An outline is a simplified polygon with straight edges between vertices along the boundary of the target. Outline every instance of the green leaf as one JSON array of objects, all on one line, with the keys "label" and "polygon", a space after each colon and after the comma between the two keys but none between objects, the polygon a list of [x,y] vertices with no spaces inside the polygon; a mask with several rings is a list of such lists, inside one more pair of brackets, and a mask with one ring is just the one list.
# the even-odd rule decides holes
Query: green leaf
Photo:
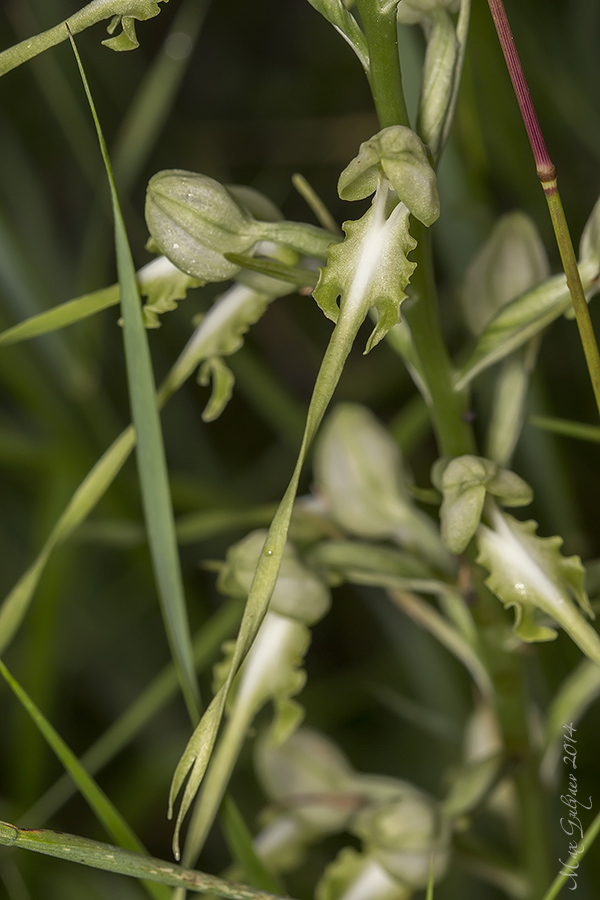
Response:
[{"label": "green leaf", "polygon": [[135,853],[107,844],[70,834],[43,829],[23,829],[5,822],[0,822],[0,845],[9,847],[26,849],[72,862],[77,862],[95,868],[194,892],[211,894],[231,900],[290,900],[279,896],[193,870],[187,870],[168,861]]},{"label": "green leaf", "polygon": [[[462,390],[480,373],[520,347],[548,326],[557,318],[568,311],[572,305],[565,275],[556,275],[509,303],[496,314],[479,338],[471,356],[459,371],[455,387],[457,391]],[[598,278],[598,268],[595,262],[588,260],[579,267],[584,288],[589,298],[600,290],[600,282]]]},{"label": "green leaf", "polygon": [[515,631],[523,641],[544,641],[556,638],[556,630],[538,622],[540,612],[562,626],[590,659],[600,664],[600,637],[585,619],[573,601],[588,615],[592,613],[584,586],[585,571],[578,556],[563,557],[559,551],[563,540],[559,537],[541,538],[536,535],[537,523],[533,521],[521,522],[491,506],[490,517],[492,528],[481,525],[477,534],[479,551],[477,562],[490,573],[485,583],[507,607],[515,606]]},{"label": "green leaf", "polygon": [[[47,742],[75,783],[97,817],[108,833],[121,847],[141,853],[145,853],[144,847],[118,811],[82,765],[24,690],[0,659],[0,673],[23,706]],[[164,900],[170,895],[153,884],[146,884],[147,892],[158,900]]]},{"label": "green leaf", "polygon": [[429,161],[426,148],[417,134],[408,127],[395,125],[383,129],[360,146],[358,156],[348,164],[340,176],[338,184],[338,193],[342,200],[360,200],[376,192],[381,175],[387,178],[401,201],[415,217],[429,227],[439,216],[440,208],[436,175]]},{"label": "green leaf", "polygon": [[95,124],[111,194],[118,276],[120,285],[125,355],[132,417],[137,439],[137,458],[146,525],[161,608],[170,647],[180,679],[183,694],[192,719],[197,719],[200,701],[176,538],[166,461],[155,391],[154,378],[134,267],[105,142],[81,61],[72,38],[73,48]]}]

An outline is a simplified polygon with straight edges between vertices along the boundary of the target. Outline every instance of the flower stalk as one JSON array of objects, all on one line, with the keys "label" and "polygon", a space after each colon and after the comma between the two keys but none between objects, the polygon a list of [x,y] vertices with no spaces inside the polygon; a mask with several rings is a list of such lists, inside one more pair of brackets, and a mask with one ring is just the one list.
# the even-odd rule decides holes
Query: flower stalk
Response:
[{"label": "flower stalk", "polygon": [[544,191],[564,271],[566,276],[597,407],[600,415],[600,356],[572,243],[557,184],[557,173],[549,155],[502,0],[488,0],[489,6],[533,153],[538,178]]}]

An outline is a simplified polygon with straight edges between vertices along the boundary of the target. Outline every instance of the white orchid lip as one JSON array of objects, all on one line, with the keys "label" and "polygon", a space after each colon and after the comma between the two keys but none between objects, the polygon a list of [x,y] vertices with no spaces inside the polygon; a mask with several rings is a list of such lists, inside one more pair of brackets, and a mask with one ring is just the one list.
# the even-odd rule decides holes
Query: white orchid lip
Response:
[{"label": "white orchid lip", "polygon": [[540,612],[561,626],[590,659],[600,665],[600,636],[584,617],[584,613],[593,616],[584,586],[585,571],[578,556],[564,557],[560,554],[561,538],[540,538],[535,534],[537,525],[534,521],[521,522],[502,512],[494,504],[488,503],[488,520],[492,528],[481,524],[477,533],[479,552],[477,561],[490,573],[485,583],[507,607],[515,606],[516,612],[515,631],[523,641],[545,641],[554,639],[557,634],[556,629],[538,623],[535,616]]}]

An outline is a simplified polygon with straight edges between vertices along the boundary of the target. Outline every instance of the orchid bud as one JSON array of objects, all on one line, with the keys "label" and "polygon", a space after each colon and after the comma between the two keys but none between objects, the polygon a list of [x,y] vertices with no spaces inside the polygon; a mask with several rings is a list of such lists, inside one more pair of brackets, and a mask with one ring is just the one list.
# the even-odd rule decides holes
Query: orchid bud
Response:
[{"label": "orchid bud", "polygon": [[396,125],[385,128],[360,146],[359,153],[342,172],[338,184],[338,193],[342,200],[360,200],[375,192],[381,172],[388,179],[399,198],[413,215],[428,227],[439,217],[440,208],[436,176],[429,161],[426,148],[417,134],[408,127]]},{"label": "orchid bud", "polygon": [[317,484],[337,523],[353,535],[373,539],[393,539],[401,546],[414,552],[439,569],[446,570],[452,567],[435,525],[427,515],[416,507],[404,485],[400,452],[393,439],[366,408],[353,404],[342,404],[335,409],[324,425],[315,451],[315,472]]},{"label": "orchid bud", "polygon": [[253,218],[225,187],[213,179],[203,175],[180,170],[166,170],[156,174],[150,179],[147,190],[145,214],[153,245],[180,269],[204,282],[225,280],[234,276],[240,268],[225,259],[224,253],[244,254],[251,250],[257,239]]},{"label": "orchid bud", "polygon": [[427,885],[431,861],[433,856],[433,869],[436,880],[445,873],[449,859],[451,830],[449,822],[442,813],[439,804],[412,785],[398,782],[396,797],[378,804],[371,804],[354,817],[351,830],[364,841],[367,852],[381,863],[385,870],[402,884],[418,889]]},{"label": "orchid bud", "polygon": [[548,277],[549,265],[545,251],[537,230],[531,219],[522,212],[517,211],[506,215],[501,218],[487,241],[469,265],[462,293],[462,304],[465,318],[470,329],[476,335],[481,334],[492,319],[504,306]]},{"label": "orchid bud", "polygon": [[303,728],[294,733],[282,746],[275,747],[267,740],[258,743],[255,759],[257,773],[266,792],[271,799],[286,806],[294,818],[311,831],[325,834],[344,830],[356,808],[356,800],[349,794],[346,786],[353,773],[347,759],[335,745],[324,736],[315,731]]},{"label": "orchid bud", "polygon": [[442,538],[446,546],[452,553],[459,554],[463,552],[479,526],[484,505],[486,493],[493,494],[502,506],[527,506],[533,499],[533,491],[516,473],[500,467],[497,463],[485,458],[472,455],[464,455],[451,460],[439,459],[432,468],[432,483],[444,494],[440,512]]},{"label": "orchid bud", "polygon": [[[325,615],[330,606],[330,596],[328,588],[318,575],[301,562],[293,546],[288,543],[285,548],[277,581],[269,606],[271,611],[309,625],[313,624]],[[226,563],[219,576],[218,585],[219,590],[228,595],[245,599],[248,595],[255,571],[266,537],[266,531],[259,530],[252,533],[229,549]]]},{"label": "orchid bud", "polygon": [[397,21],[401,24],[416,24],[424,20],[430,15],[440,9],[444,9],[450,12],[456,12],[460,5],[460,0],[400,0],[397,9]]}]

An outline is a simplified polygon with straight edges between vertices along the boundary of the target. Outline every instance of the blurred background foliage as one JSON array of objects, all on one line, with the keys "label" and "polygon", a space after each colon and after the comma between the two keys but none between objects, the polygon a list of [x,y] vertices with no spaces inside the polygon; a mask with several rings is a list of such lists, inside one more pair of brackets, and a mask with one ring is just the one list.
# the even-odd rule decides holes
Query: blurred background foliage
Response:
[{"label": "blurred background foliage", "polygon": [[[336,196],[336,177],[377,126],[363,72],[349,48],[304,0],[171,0],[156,19],[138,24],[139,50],[118,55],[101,46],[102,24],[77,39],[115,167],[136,264],[148,262],[143,207],[146,180],[161,168],[185,168],[264,191],[292,219],[314,220],[290,182],[295,171],[306,176],[340,222],[357,214]],[[78,537],[55,554],[6,661],[76,753],[81,753],[121,715],[169,660],[143,537],[134,463],[130,461]],[[5,328],[37,312],[115,281],[110,210],[101,161],[71,49],[65,44],[0,79],[0,327]],[[430,638],[393,611],[378,591],[340,590],[332,612],[316,629],[308,659],[307,722],[338,739],[357,768],[406,778],[441,796],[445,771],[459,759],[461,733],[471,706],[470,686],[460,667]],[[113,309],[53,336],[0,350],[0,581],[3,597],[29,564],[84,474],[129,420],[118,313]],[[310,392],[330,328],[310,297],[291,296],[274,303],[230,363],[236,375],[235,395],[219,421],[205,426],[199,417],[208,393],[191,380],[163,413],[176,515],[270,504],[280,497],[291,471]],[[456,302],[465,266],[502,212],[523,208],[537,223],[557,271],[550,224],[486,3],[475,0],[468,55],[453,134],[440,170],[442,216],[434,231],[442,308],[449,341],[458,354],[465,342]],[[600,5],[594,0],[530,0],[506,3],[561,187],[575,242],[600,191]],[[551,436],[526,426],[514,466],[537,490],[533,511],[543,534],[562,533],[566,551],[587,559],[600,555],[600,477],[595,446]],[[168,703],[98,778],[154,855],[169,857],[171,829],[165,816],[168,782],[189,732],[182,702]],[[436,449],[414,404],[411,380],[393,352],[384,344],[365,359],[358,348],[351,357],[337,396],[369,404],[406,447],[417,483],[425,486]],[[47,824],[26,811],[60,774],[60,767],[6,689],[0,691],[0,818],[33,826]],[[545,339],[530,402],[532,411],[594,422],[593,401],[574,324],[560,319]],[[0,898],[138,897],[139,889],[125,880],[23,855],[0,857]],[[201,628],[219,607],[213,576],[201,563],[219,557],[247,526],[193,532],[181,546],[192,627]],[[4,0],[0,12],[0,44],[4,47],[60,21],[78,8],[74,0]],[[218,288],[192,292],[149,338],[158,379],[165,373],[190,335],[194,316],[207,309]],[[579,659],[579,651],[563,636],[531,655],[531,675],[542,707]],[[580,728],[580,792],[600,800],[600,738],[592,710]],[[415,27],[400,35],[408,108],[415,108],[424,42]],[[105,839],[83,803],[75,797],[50,817],[49,826]],[[262,800],[245,753],[231,789],[252,829]],[[439,887],[439,898],[492,899],[500,894],[459,872]],[[327,842],[290,885],[290,892],[308,898],[318,869],[336,848]],[[584,863],[578,900],[592,897],[600,866],[591,856]],[[228,861],[218,833],[205,852],[204,868],[218,872]],[[483,378],[474,411],[485,424],[486,383]],[[558,784],[550,815],[559,854]],[[209,665],[202,675],[204,696],[211,694]]]}]

